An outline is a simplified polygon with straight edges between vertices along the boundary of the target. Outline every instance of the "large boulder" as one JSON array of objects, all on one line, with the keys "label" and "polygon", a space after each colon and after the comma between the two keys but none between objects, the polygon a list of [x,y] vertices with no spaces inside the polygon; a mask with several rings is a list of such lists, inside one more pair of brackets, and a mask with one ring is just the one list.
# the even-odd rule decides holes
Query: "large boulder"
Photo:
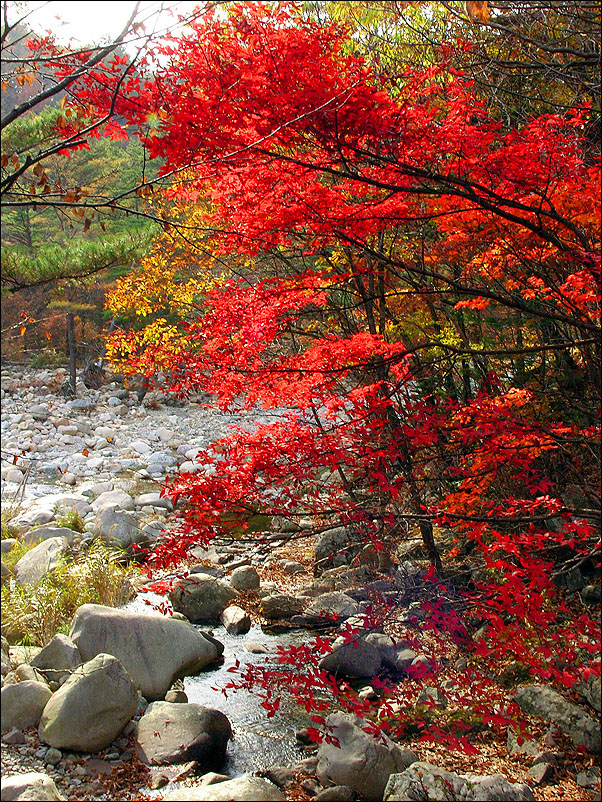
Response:
[{"label": "large boulder", "polygon": [[21,558],[15,565],[15,580],[18,585],[38,584],[46,574],[56,569],[60,564],[68,548],[68,541],[63,537],[53,537],[43,541],[26,553]]},{"label": "large boulder", "polygon": [[576,746],[582,746],[590,752],[599,753],[601,746],[601,733],[600,722],[581,708],[567,700],[551,688],[539,685],[524,685],[517,689],[514,700],[527,713],[538,716],[555,724],[566,733]]},{"label": "large boulder", "polygon": [[378,673],[382,664],[381,654],[378,648],[364,638],[355,636],[351,639],[340,637],[336,638],[332,645],[332,651],[324,656],[320,661],[319,668],[336,676],[340,675],[350,677],[372,677]]},{"label": "large boulder", "polygon": [[333,567],[349,564],[354,556],[358,554],[362,545],[358,538],[354,537],[350,531],[343,527],[338,527],[328,531],[323,534],[315,548],[315,561],[314,572],[317,577],[324,571]]},{"label": "large boulder", "polygon": [[69,637],[59,632],[30,662],[33,667],[43,670],[47,677],[58,682],[64,677],[68,675],[83,662],[81,654],[76,644]]},{"label": "large boulder", "polygon": [[136,688],[125,668],[117,658],[108,654],[100,654],[76,670],[54,694],[47,703],[41,718],[38,731],[40,740],[55,748],[87,752],[98,752],[113,741],[137,710],[139,698]]},{"label": "large boulder", "polygon": [[40,719],[44,709],[52,694],[47,684],[33,680],[29,680],[3,686],[1,692],[1,729],[3,733],[13,728],[20,729],[36,725]]},{"label": "large boulder", "polygon": [[356,615],[361,611],[360,604],[345,593],[336,591],[319,595],[311,602],[302,615],[296,617],[292,623],[302,626],[332,625],[336,622],[341,622],[352,616]]},{"label": "large boulder", "polygon": [[186,578],[180,579],[169,595],[169,599],[175,611],[182,613],[192,622],[215,622],[219,620],[221,614],[231,601],[238,596],[238,592],[227,583],[209,575],[200,573],[191,574]]},{"label": "large boulder", "polygon": [[288,619],[302,612],[308,600],[287,594],[281,593],[275,593],[264,598],[261,602],[260,607],[260,611],[263,616],[269,620]]},{"label": "large boulder", "polygon": [[152,702],[136,726],[136,751],[143,762],[150,765],[182,763],[194,760],[206,768],[216,768],[224,759],[228,740],[232,737],[231,726],[226,716],[217,710],[190,703]]},{"label": "large boulder", "polygon": [[143,545],[148,543],[148,535],[139,527],[138,522],[134,514],[121,510],[116,507],[107,507],[98,515],[95,529],[96,533],[104,540],[123,549],[128,549],[134,544]]},{"label": "large boulder", "polygon": [[57,514],[59,515],[63,515],[74,512],[82,518],[92,511],[92,507],[89,502],[82,498],[69,496],[58,499],[55,503],[54,507]]},{"label": "large boulder", "polygon": [[438,802],[442,800],[463,800],[463,802],[531,802],[536,799],[527,785],[509,782],[503,775],[482,776],[474,775],[458,775],[425,762],[416,762],[403,772],[391,775],[384,792],[384,802]]},{"label": "large boulder", "polygon": [[365,638],[366,641],[374,646],[380,653],[383,666],[391,670],[400,672],[406,671],[416,657],[416,652],[410,648],[407,641],[398,642],[387,634],[375,632],[371,632]]},{"label": "large boulder", "polygon": [[169,497],[163,496],[158,492],[151,492],[149,493],[142,494],[135,498],[135,503],[136,507],[152,506],[152,507],[164,509],[172,512],[174,508],[173,503]]},{"label": "large boulder", "polygon": [[41,526],[25,533],[22,538],[22,543],[27,546],[39,543],[50,538],[64,537],[72,545],[74,537],[80,534],[66,527],[48,526]]},{"label": "large boulder", "polygon": [[53,780],[47,774],[35,772],[3,776],[1,782],[1,802],[59,802],[65,799],[59,792]]},{"label": "large boulder", "polygon": [[327,726],[331,728],[330,733],[338,740],[338,745],[324,741],[320,745],[318,752],[317,777],[324,784],[347,785],[367,800],[382,800],[384,790],[391,774],[403,771],[418,759],[409,749],[401,749],[385,737],[384,743],[376,740],[358,726],[359,722],[353,716],[339,712],[329,715],[326,721]]},{"label": "large boulder", "polygon": [[144,697],[150,701],[162,699],[176,678],[196,673],[219,657],[224,648],[218,642],[205,636],[185,621],[157,614],[139,613],[91,604],[79,607],[73,620],[70,636],[82,655],[83,660],[88,661],[100,653],[110,654],[118,658]]},{"label": "large boulder", "polygon": [[234,800],[238,802],[283,802],[286,798],[278,788],[266,780],[248,775],[243,775],[239,777],[207,786],[196,786],[179,789],[168,794],[164,798],[165,802],[230,802]]},{"label": "large boulder", "polygon": [[602,707],[602,689],[601,678],[590,675],[588,679],[575,687],[575,689],[587,702],[599,715]]},{"label": "large boulder", "polygon": [[10,672],[11,668],[11,661],[10,663],[8,644],[4,645],[4,640],[3,638],[2,648],[0,653],[1,657],[1,676],[4,677]]},{"label": "large boulder", "polygon": [[230,585],[238,591],[255,591],[259,589],[260,585],[260,578],[258,573],[254,566],[246,565],[244,566],[240,566],[234,570],[230,578]]},{"label": "large boulder", "polygon": [[101,493],[91,504],[92,509],[98,517],[105,510],[111,508],[116,508],[120,510],[134,510],[135,506],[133,498],[123,490],[117,489]]}]

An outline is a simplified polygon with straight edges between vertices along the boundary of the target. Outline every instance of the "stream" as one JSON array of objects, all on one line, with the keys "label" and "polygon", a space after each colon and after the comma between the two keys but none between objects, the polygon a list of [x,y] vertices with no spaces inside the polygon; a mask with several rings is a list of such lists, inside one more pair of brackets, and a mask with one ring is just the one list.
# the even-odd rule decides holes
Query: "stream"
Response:
[{"label": "stream", "polygon": [[[218,770],[233,777],[282,765],[290,766],[307,756],[296,743],[295,731],[309,724],[309,716],[291,700],[282,696],[280,708],[273,718],[268,718],[260,697],[243,690],[223,694],[220,690],[235,678],[229,670],[238,662],[277,667],[274,657],[278,647],[301,642],[309,636],[306,630],[297,630],[271,635],[255,624],[246,635],[231,635],[220,625],[211,629],[211,634],[224,645],[223,662],[208,666],[198,675],[184,677],[184,687],[189,702],[220,710],[229,718],[235,737],[228,744],[226,760]],[[147,592],[126,605],[127,610],[139,612],[152,612],[152,607],[145,603],[145,599],[154,604],[165,601],[163,597]],[[250,653],[243,645],[250,641],[264,645],[270,653]],[[200,630],[207,630],[206,626],[193,625]]]},{"label": "stream", "polygon": [[[230,719],[235,738],[228,744],[227,757],[222,770],[233,777],[248,772],[263,770],[279,765],[291,765],[305,756],[296,745],[295,731],[308,724],[308,716],[290,700],[281,697],[281,706],[276,715],[269,719],[260,699],[257,695],[244,691],[228,692],[227,698],[220,690],[234,678],[229,670],[238,659],[241,664],[249,663],[276,666],[273,656],[278,645],[287,646],[300,640],[304,633],[299,631],[278,636],[266,634],[259,625],[254,625],[246,635],[229,635],[221,625],[211,630],[218,641],[224,643],[224,662],[213,669],[209,667],[199,675],[184,678],[184,685],[189,701],[218,709]],[[252,654],[243,647],[244,641],[252,641],[263,644],[270,650],[270,654]]]}]

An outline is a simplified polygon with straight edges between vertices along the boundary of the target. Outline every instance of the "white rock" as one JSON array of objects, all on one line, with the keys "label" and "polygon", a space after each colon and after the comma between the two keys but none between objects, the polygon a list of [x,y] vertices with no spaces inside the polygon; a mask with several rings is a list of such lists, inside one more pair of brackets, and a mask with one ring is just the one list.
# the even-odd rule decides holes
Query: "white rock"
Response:
[{"label": "white rock", "polygon": [[59,792],[53,780],[46,773],[31,772],[22,774],[3,776],[1,783],[1,800],[8,802],[15,802],[22,800],[38,800],[38,802],[59,802],[65,799]]},{"label": "white rock", "polygon": [[173,791],[164,797],[165,802],[180,800],[187,802],[216,802],[232,800],[239,802],[283,802],[286,798],[281,790],[267,780],[249,775],[243,775],[234,779],[206,786],[199,786],[183,788]]},{"label": "white rock", "polygon": [[102,438],[106,440],[110,437],[114,437],[114,431],[112,428],[104,426],[99,426],[95,428],[94,433],[98,438]]},{"label": "white rock", "polygon": [[193,474],[199,472],[199,465],[194,463],[191,461],[187,460],[180,465],[179,470],[182,473],[189,473]]},{"label": "white rock", "polygon": [[113,490],[104,492],[93,501],[91,505],[94,512],[99,515],[105,510],[112,507],[124,510],[133,510],[135,506],[131,495],[120,489]]},{"label": "white rock", "polygon": [[17,563],[15,567],[15,579],[18,585],[36,584],[49,572],[53,570],[59,565],[64,554],[68,548],[68,541],[62,537],[53,537],[44,541],[23,556]]},{"label": "white rock", "polygon": [[17,468],[15,467],[10,469],[3,473],[2,477],[5,481],[13,483],[20,483],[23,479],[23,473]]},{"label": "white rock", "polygon": [[79,432],[77,425],[59,425],[57,428],[57,433],[65,435],[72,435],[77,436]]},{"label": "white rock", "polygon": [[149,454],[152,450],[149,444],[142,440],[136,440],[129,444],[129,450],[133,450],[140,454]]},{"label": "white rock", "polygon": [[151,492],[142,494],[135,499],[135,505],[138,507],[142,507],[147,506],[161,508],[171,511],[173,510],[173,504],[168,497],[161,497],[159,492]]},{"label": "white rock", "polygon": [[103,481],[95,484],[90,488],[90,492],[95,495],[99,496],[104,493],[114,489],[113,482],[109,481]]}]

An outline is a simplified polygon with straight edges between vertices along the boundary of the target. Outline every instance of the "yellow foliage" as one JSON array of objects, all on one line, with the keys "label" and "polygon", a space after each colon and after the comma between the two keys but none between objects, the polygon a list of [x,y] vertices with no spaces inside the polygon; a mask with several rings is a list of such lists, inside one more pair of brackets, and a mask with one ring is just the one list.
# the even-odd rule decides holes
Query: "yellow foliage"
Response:
[{"label": "yellow foliage", "polygon": [[[156,239],[149,254],[142,259],[141,266],[118,280],[115,287],[107,296],[107,307],[116,315],[128,314],[140,317],[168,312],[175,313],[184,318],[194,310],[200,297],[210,289],[223,275],[223,269],[211,253],[211,244],[206,231],[207,204],[201,200],[186,202],[175,193],[177,186],[167,198],[149,203],[155,207],[157,214],[161,217],[164,205],[169,218],[178,220],[181,226],[165,226]],[[187,180],[184,174],[182,181]]]},{"label": "yellow foliage", "polygon": [[146,326],[142,331],[125,333],[121,331],[115,332],[107,341],[105,354],[107,359],[114,367],[119,369],[126,375],[140,374],[151,375],[165,367],[169,368],[173,363],[174,359],[187,348],[187,342],[183,333],[177,326],[170,324],[163,318],[159,318]]}]

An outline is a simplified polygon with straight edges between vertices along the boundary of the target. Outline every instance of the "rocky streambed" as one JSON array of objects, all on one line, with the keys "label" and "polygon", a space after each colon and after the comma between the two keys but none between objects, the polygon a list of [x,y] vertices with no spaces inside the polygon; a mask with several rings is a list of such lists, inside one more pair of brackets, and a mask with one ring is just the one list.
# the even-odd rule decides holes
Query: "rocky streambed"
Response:
[{"label": "rocky streambed", "polygon": [[[512,691],[513,697],[535,723],[537,737],[526,745],[510,730],[503,760],[499,759],[500,745],[478,740],[479,761],[458,757],[410,738],[402,743],[373,737],[354,716],[332,706],[324,712],[326,739],[318,747],[308,735],[309,714],[283,697],[278,715],[266,719],[266,694],[222,693],[238,663],[271,669],[280,666],[278,649],[329,637],[330,645],[320,655],[315,668],[343,683],[377,721],[382,693],[374,675],[401,689],[416,676],[432,670],[436,680],[425,686],[413,704],[420,716],[433,709],[441,722],[454,707],[454,697],[468,667],[466,656],[450,646],[436,653],[424,639],[425,562],[407,546],[385,574],[352,550],[348,531],[336,529],[304,548],[272,521],[256,544],[222,540],[208,550],[196,550],[170,579],[175,580],[166,599],[143,593],[120,609],[93,604],[78,607],[67,634],[57,635],[43,650],[2,641],[2,799],[216,799],[426,800],[446,798],[506,800],[552,799],[555,788],[566,799],[593,799],[599,787],[599,771],[594,761],[600,746],[600,683],[594,679],[571,699],[548,687],[526,684]],[[64,372],[9,368],[2,371],[2,504],[11,521],[2,541],[3,561],[13,548],[29,548],[16,563],[3,564],[2,581],[6,588],[35,588],[64,561],[86,552],[95,537],[125,548],[155,539],[171,522],[171,504],[159,494],[159,483],[168,472],[193,469],[197,451],[226,432],[230,423],[251,427],[268,416],[249,414],[228,415],[196,402],[182,406],[176,400],[148,394],[141,406],[135,394],[115,382],[93,391],[80,386],[75,400],[60,395]],[[389,624],[378,623],[373,606],[387,602],[396,611]],[[412,707],[399,701],[389,704],[388,715],[412,716]],[[599,586],[586,583],[593,604],[599,603]],[[569,754],[576,771],[569,777],[561,767]],[[74,512],[82,525],[77,532],[68,525]],[[450,583],[448,597],[452,605],[455,589]]]}]

